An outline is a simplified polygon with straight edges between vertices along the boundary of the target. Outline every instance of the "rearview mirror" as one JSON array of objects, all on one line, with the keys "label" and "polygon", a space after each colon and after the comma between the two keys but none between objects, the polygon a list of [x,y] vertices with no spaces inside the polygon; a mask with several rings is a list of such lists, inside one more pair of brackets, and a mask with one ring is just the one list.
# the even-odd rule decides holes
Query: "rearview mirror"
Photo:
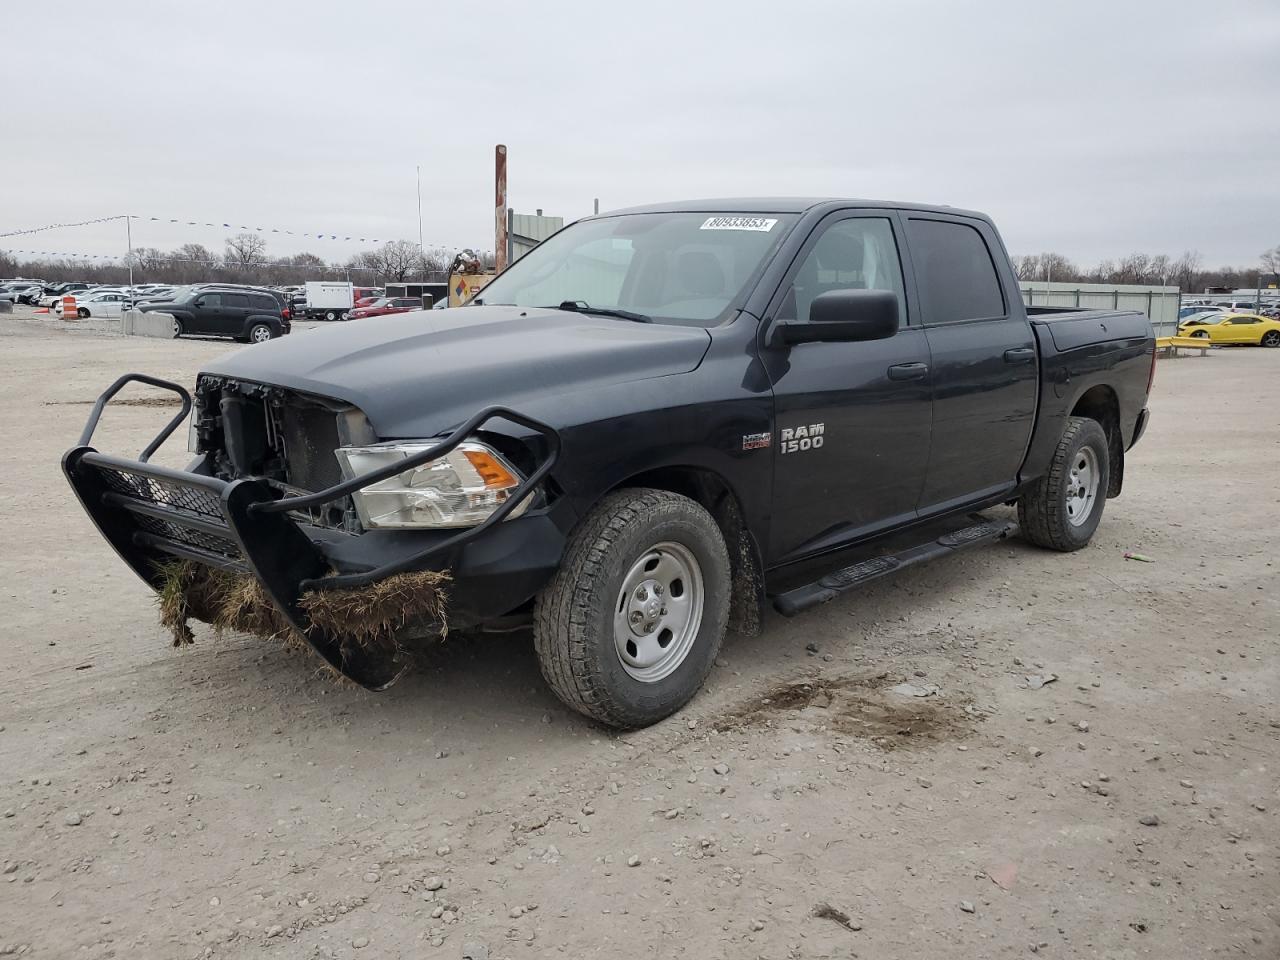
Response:
[{"label": "rearview mirror", "polygon": [[794,321],[781,321],[775,324],[771,338],[774,344],[792,344],[810,342],[853,342],[886,339],[896,334],[900,323],[898,297],[893,291],[882,290],[847,289],[830,291],[819,295],[810,303],[808,320]]}]

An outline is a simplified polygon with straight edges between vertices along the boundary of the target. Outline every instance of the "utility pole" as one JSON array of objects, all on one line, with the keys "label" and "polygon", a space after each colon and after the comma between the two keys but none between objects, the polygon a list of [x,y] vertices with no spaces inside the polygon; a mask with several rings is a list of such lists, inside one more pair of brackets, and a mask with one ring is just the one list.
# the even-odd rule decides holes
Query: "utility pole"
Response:
[{"label": "utility pole", "polygon": [[127,260],[129,272],[129,280],[130,294],[132,294],[134,283],[131,234],[131,215],[125,215],[126,222],[127,244]]},{"label": "utility pole", "polygon": [[499,143],[495,149],[495,234],[494,267],[495,273],[500,273],[507,267],[508,251],[507,170],[507,147]]},{"label": "utility pole", "polygon": [[420,164],[416,167],[417,175],[417,194],[418,210],[419,232],[419,245],[420,255],[423,251],[423,227],[422,206]]}]

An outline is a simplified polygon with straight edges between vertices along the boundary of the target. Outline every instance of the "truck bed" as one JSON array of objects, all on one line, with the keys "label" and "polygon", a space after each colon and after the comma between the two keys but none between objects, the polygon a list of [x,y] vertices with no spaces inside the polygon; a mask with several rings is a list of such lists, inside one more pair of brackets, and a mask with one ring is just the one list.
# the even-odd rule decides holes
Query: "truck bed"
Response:
[{"label": "truck bed", "polygon": [[1027,306],[1028,319],[1037,330],[1037,340],[1045,347],[1043,334],[1046,330],[1054,348],[1059,353],[1099,343],[1149,339],[1152,335],[1151,323],[1145,315],[1137,311]]}]

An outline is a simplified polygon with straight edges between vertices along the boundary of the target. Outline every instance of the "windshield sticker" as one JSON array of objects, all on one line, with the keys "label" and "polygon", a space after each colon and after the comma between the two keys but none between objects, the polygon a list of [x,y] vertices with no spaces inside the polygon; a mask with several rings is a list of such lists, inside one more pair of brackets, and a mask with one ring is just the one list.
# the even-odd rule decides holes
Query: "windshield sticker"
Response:
[{"label": "windshield sticker", "polygon": [[738,216],[713,216],[704,221],[700,228],[702,230],[738,230],[762,232],[770,232],[779,220],[775,218],[750,217]]}]

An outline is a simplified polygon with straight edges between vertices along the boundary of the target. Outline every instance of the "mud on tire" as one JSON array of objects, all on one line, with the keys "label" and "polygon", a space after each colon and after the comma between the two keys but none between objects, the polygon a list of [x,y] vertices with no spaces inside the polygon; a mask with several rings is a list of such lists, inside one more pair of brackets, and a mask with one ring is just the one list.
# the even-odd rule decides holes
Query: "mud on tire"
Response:
[{"label": "mud on tire", "polygon": [[[702,506],[687,497],[656,489],[630,488],[606,496],[581,523],[572,536],[558,572],[535,600],[534,639],[543,678],[566,705],[600,722],[618,728],[645,727],[674,713],[695,695],[711,669],[728,623],[731,568],[724,540],[714,519]],[[652,565],[657,580],[647,580],[631,586],[636,577],[645,577],[649,557],[671,555],[676,568],[686,570],[687,584],[669,578],[668,594],[692,603],[700,599],[700,611],[696,624],[691,619],[682,659],[666,667],[660,662],[646,670],[641,653],[625,633],[617,633],[619,623],[634,623],[639,644],[650,642],[644,631],[655,626],[660,638],[665,620],[647,621],[650,614],[633,598],[642,595],[651,599],[652,583],[660,581],[666,561]],[[679,645],[679,630],[667,643]],[[623,660],[640,653],[642,662]]]}]

